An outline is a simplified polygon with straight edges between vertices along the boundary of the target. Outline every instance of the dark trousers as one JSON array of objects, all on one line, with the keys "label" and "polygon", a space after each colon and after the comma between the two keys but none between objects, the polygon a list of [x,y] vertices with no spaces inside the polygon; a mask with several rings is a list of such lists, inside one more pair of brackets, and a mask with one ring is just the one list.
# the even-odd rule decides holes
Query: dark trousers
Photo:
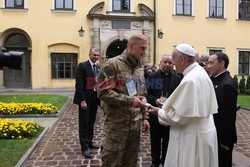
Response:
[{"label": "dark trousers", "polygon": [[232,167],[232,156],[233,146],[231,146],[229,150],[226,150],[220,147],[219,143],[218,145],[218,149],[219,163],[219,167]]},{"label": "dark trousers", "polygon": [[164,164],[166,155],[168,146],[169,138],[169,134],[170,128],[168,125],[167,127],[159,124],[158,122],[151,122],[150,125],[150,134],[151,146],[151,150],[152,164],[156,165],[157,166],[161,163],[163,166]]},{"label": "dark trousers", "polygon": [[94,132],[94,125],[96,117],[97,110],[98,104],[98,100],[95,91],[95,95],[92,100],[92,101],[87,102],[87,110],[82,110],[80,106],[79,107],[79,136],[81,148],[82,151],[85,151],[89,149],[89,144],[93,144],[92,143]]}]

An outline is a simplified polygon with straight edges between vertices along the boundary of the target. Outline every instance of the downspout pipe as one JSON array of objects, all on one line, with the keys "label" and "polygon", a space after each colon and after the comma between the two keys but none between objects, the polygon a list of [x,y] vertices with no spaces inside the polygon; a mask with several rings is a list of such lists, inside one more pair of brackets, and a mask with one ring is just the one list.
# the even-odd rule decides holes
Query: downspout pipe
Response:
[{"label": "downspout pipe", "polygon": [[154,39],[153,37],[154,41],[153,39],[154,46],[153,53],[153,64],[156,64],[156,0],[154,0],[154,5],[153,3],[154,8],[153,6],[154,10],[154,23],[153,21],[154,26],[153,31],[154,29]]}]

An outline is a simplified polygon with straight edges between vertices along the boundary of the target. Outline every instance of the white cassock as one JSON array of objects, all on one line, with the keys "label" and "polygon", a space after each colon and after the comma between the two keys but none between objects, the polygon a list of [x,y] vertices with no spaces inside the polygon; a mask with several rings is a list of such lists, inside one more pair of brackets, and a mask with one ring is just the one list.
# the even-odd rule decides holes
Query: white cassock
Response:
[{"label": "white cassock", "polygon": [[170,136],[168,148],[164,166],[167,167],[218,167],[218,155],[217,134],[213,118],[213,114],[217,112],[218,107],[215,93],[213,85],[209,77],[203,68],[198,65],[198,63],[193,63],[183,71],[184,77],[180,84],[166,101],[163,106],[158,112],[158,118],[161,125],[170,125]]}]

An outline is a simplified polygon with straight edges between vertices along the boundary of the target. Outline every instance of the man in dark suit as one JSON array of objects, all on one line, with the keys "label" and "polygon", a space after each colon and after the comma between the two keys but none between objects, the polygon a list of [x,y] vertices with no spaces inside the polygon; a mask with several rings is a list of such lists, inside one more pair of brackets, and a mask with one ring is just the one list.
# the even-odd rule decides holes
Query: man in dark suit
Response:
[{"label": "man in dark suit", "polygon": [[92,141],[93,140],[94,126],[95,120],[96,118],[97,108],[100,102],[98,98],[97,97],[97,93],[95,88],[96,78],[99,71],[99,67],[96,63],[98,60],[100,55],[99,54],[99,50],[95,48],[92,48],[89,53],[89,60],[86,61],[79,64],[76,71],[76,83],[75,88],[76,88],[73,102],[78,105],[79,105],[79,134],[80,142],[82,153],[85,157],[86,158],[91,158],[91,155],[89,151],[89,148],[97,149],[99,147],[95,145],[94,145]]},{"label": "man in dark suit", "polygon": [[236,84],[232,78],[227,70],[229,63],[229,59],[226,54],[221,52],[217,52],[209,57],[208,68],[214,86],[218,104],[218,113],[214,115],[214,120],[217,131],[218,141],[218,145],[219,167],[232,167],[232,153],[234,145],[237,141],[236,127],[235,123],[236,121],[236,117],[237,95]]},{"label": "man in dark suit", "polygon": [[[160,62],[160,68],[159,70],[148,75],[148,78],[146,79],[147,83],[147,87],[148,91],[147,100],[150,104],[154,106],[161,107],[164,101],[175,89],[179,84],[182,78],[178,75],[176,73],[173,69],[173,62],[172,57],[173,56],[164,54]],[[150,129],[151,151],[152,163],[151,167],[157,167],[161,164],[164,165],[165,158],[168,145],[169,137],[169,131],[170,127],[168,125],[167,127],[159,124],[158,119],[158,117],[154,115],[149,115],[150,119],[149,121],[150,123]]]}]

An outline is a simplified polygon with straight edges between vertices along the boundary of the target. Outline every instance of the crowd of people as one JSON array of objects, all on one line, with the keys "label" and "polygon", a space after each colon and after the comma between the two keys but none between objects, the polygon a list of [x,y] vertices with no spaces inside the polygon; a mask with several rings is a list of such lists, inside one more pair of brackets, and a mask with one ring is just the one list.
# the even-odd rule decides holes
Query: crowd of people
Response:
[{"label": "crowd of people", "polygon": [[[92,47],[89,53],[89,60],[79,64],[77,68],[76,77],[76,88],[74,101],[79,107],[79,135],[82,153],[85,158],[92,158],[89,149],[95,149],[100,148],[92,142],[94,133],[93,129],[98,104],[103,112],[104,126],[104,134],[101,147],[101,158],[103,167],[136,167],[138,155],[140,147],[140,137],[141,131],[146,133],[150,131],[150,138],[152,163],[151,167],[159,167],[160,165],[168,167],[227,167],[232,166],[232,153],[234,145],[237,141],[237,137],[235,124],[236,118],[237,94],[236,85],[227,69],[229,65],[229,58],[225,53],[217,52],[212,55],[201,55],[193,49],[191,45],[183,43],[176,46],[171,54],[166,54],[162,55],[158,69],[150,63],[143,65],[142,60],[145,55],[148,45],[148,40],[146,36],[142,35],[134,35],[129,40],[126,48],[122,54],[111,59],[106,62],[100,67],[98,61],[100,54],[98,49]],[[95,84],[94,88],[89,89],[89,84]]]}]

